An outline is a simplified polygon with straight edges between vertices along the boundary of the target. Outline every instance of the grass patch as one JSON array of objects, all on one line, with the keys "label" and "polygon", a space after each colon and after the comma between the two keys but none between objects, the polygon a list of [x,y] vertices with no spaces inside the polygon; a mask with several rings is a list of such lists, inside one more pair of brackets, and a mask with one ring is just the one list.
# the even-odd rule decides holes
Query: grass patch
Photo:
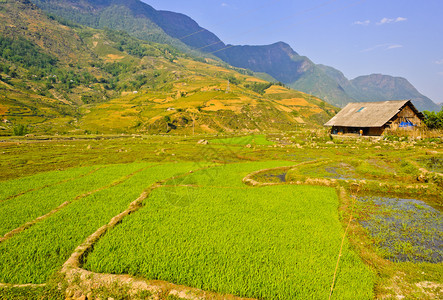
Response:
[{"label": "grass patch", "polygon": [[60,183],[65,180],[73,179],[76,177],[84,175],[94,170],[97,167],[85,167],[81,168],[78,168],[67,171],[57,171],[47,172],[41,173],[37,175],[25,177],[19,179],[1,182],[0,183],[0,202],[6,199],[28,191],[45,187],[45,186]]},{"label": "grass patch", "polygon": [[22,288],[24,287],[16,288],[10,288],[12,287],[4,288],[0,287],[0,300],[12,300],[10,299],[18,300],[41,300],[45,299],[52,300],[62,300],[66,298],[62,291],[58,290],[57,287],[30,287]]},{"label": "grass patch", "polygon": [[[61,204],[67,201],[73,201],[79,196],[83,194],[106,186],[119,179],[149,165],[147,162],[143,164],[132,164],[114,165],[99,169],[95,172],[83,177],[79,177],[73,180],[41,189],[27,193],[15,198],[0,202],[0,236],[26,223],[51,211]],[[68,170],[67,174],[76,174],[76,170]],[[12,182],[20,185],[20,180]]]},{"label": "grass patch", "polygon": [[[72,184],[82,176],[101,165],[147,161],[165,164],[166,162],[189,161],[185,168],[182,163],[147,170],[120,188],[115,187],[80,200],[76,205],[70,205],[50,218],[0,244],[0,280],[13,283],[46,282],[78,244],[121,209],[125,209],[131,197],[137,197],[144,187],[167,176],[172,176],[207,165],[201,162],[210,162],[213,166],[166,183],[173,186],[164,187],[156,191],[152,203],[142,211],[155,207],[160,210],[151,218],[162,216],[162,221],[175,222],[171,227],[185,233],[189,226],[201,234],[196,238],[189,234],[190,241],[169,231],[155,232],[155,238],[178,239],[171,244],[178,247],[172,251],[186,252],[180,255],[197,255],[202,263],[206,258],[203,254],[217,255],[223,267],[223,255],[251,265],[259,252],[265,271],[276,274],[269,282],[259,282],[260,277],[251,281],[262,298],[295,298],[286,292],[296,286],[296,298],[313,298],[327,289],[322,276],[317,281],[299,281],[298,273],[306,273],[306,280],[312,280],[311,270],[299,272],[301,267],[306,268],[296,260],[291,262],[294,266],[286,267],[289,264],[284,257],[280,264],[274,263],[288,249],[272,252],[272,247],[256,253],[255,240],[263,238],[262,231],[270,236],[265,238],[282,248],[283,239],[275,240],[268,226],[274,220],[256,209],[260,206],[271,215],[272,210],[268,204],[294,210],[292,200],[302,204],[319,226],[328,221],[321,220],[314,215],[324,210],[332,213],[328,200],[324,208],[317,200],[306,203],[315,196],[309,195],[300,201],[295,191],[287,200],[288,193],[277,187],[256,188],[246,186],[240,181],[247,174],[258,169],[291,165],[321,158],[329,160],[330,164],[323,161],[295,168],[286,177],[332,177],[325,167],[339,167],[342,161],[354,169],[336,170],[339,175],[367,179],[358,186],[359,195],[380,194],[381,196],[422,199],[441,212],[441,186],[426,178],[418,178],[418,166],[439,172],[441,143],[422,141],[414,145],[381,140],[375,143],[365,139],[356,143],[355,140],[334,138],[332,145],[317,131],[288,132],[284,134],[271,134],[272,140],[283,141],[278,147],[245,147],[241,143],[214,143],[202,146],[196,142],[201,139],[212,140],[214,136],[209,134],[195,136],[131,136],[114,135],[7,137],[0,143],[0,199],[16,200],[25,195],[7,198],[25,192],[30,195],[38,195],[32,188],[55,192],[54,188],[64,184],[58,194],[71,193]],[[376,298],[441,299],[442,263],[414,262],[392,262],[379,256],[388,252],[376,249],[378,240],[370,235],[358,221],[352,222],[353,230],[348,230],[353,249],[357,249],[364,262],[376,269],[374,293]],[[43,288],[0,289],[0,299],[59,299],[55,296],[60,294]],[[155,212],[134,213],[115,229],[116,233],[120,226],[129,230],[123,233],[129,237],[122,244],[115,244],[116,250],[153,232],[146,232],[157,220],[149,219],[133,233],[135,225],[124,225],[140,214],[145,214],[142,220]],[[245,254],[235,243],[195,250],[194,244],[214,241],[213,234],[226,241],[229,231],[243,233],[238,238],[251,250]],[[300,256],[310,260],[313,274],[331,267],[325,262],[318,267],[318,254],[309,252],[312,249],[293,243],[292,238],[287,239],[289,248]],[[355,298],[338,290],[347,284],[339,281],[348,280],[346,268],[339,271],[339,280],[333,298]],[[221,278],[220,289],[231,283],[220,277],[208,281],[196,273],[186,279],[217,287],[212,281]],[[276,214],[276,228],[285,222],[295,230],[298,226],[287,212]],[[367,217],[378,205],[370,202],[366,211],[349,212],[349,207],[340,216],[355,212],[354,220]],[[202,214],[206,219],[217,218],[219,226],[212,231],[208,229],[212,225],[203,222],[201,231],[196,224]],[[260,181],[278,181],[275,176],[282,174],[272,171],[264,173]],[[24,204],[53,203],[54,199],[42,199],[33,203],[33,196]],[[323,237],[338,232],[334,224],[316,242],[321,242]],[[355,192],[355,182],[340,181],[340,184]],[[241,280],[247,280],[255,269],[241,273]],[[280,286],[277,291],[283,293],[276,296],[267,290],[274,290],[270,285]],[[150,240],[139,242],[142,255]],[[141,275],[141,268],[151,261],[149,258],[140,263],[137,275]],[[99,296],[115,296],[112,291],[101,290]],[[240,226],[234,227],[228,223],[249,225],[251,233]],[[189,267],[193,271],[205,272],[198,265]],[[300,222],[309,217],[301,213],[297,217]],[[255,220],[262,225],[250,225],[249,220]],[[162,246],[163,241],[153,244],[153,248]],[[410,232],[423,233],[424,227]],[[357,279],[366,278],[356,273],[352,273]],[[217,232],[225,226],[224,236]],[[219,276],[235,276],[228,272]],[[317,227],[307,226],[305,232]],[[321,193],[316,188],[310,194]],[[191,211],[190,208],[195,205],[199,208]],[[60,181],[70,180],[71,185]],[[249,286],[239,287],[248,291]],[[302,176],[298,170],[307,172]],[[114,174],[119,179],[123,174]],[[385,212],[392,217],[394,212]],[[225,264],[234,264],[228,259]],[[323,254],[330,256],[327,249]],[[342,227],[348,223],[342,220]],[[281,231],[283,237],[287,232]]]},{"label": "grass patch", "polygon": [[213,139],[209,142],[217,144],[219,143],[231,145],[249,145],[247,144],[254,145],[274,145],[274,143],[270,141],[267,140],[265,135],[247,135],[249,136],[244,136],[234,137],[219,139]]}]

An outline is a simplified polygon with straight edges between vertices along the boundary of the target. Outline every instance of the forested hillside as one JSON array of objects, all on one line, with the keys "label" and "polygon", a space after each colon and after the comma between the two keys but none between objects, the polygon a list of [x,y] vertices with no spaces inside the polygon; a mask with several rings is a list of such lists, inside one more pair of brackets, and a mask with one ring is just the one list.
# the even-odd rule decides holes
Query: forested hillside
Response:
[{"label": "forested hillside", "polygon": [[[418,92],[406,79],[396,77],[386,76],[382,81],[391,81],[387,86],[395,85],[393,89],[383,88],[376,92],[358,84],[359,79],[349,80],[343,76],[340,71],[331,67],[315,64],[308,57],[300,55],[284,42],[278,42],[270,45],[256,46],[227,45],[213,33],[201,27],[198,23],[188,16],[175,12],[157,10],[145,3],[138,0],[102,0],[98,1],[84,0],[80,1],[66,0],[31,0],[42,8],[51,13],[79,23],[97,28],[110,28],[125,31],[135,37],[150,41],[170,44],[183,52],[199,56],[210,57],[218,57],[232,66],[249,69],[254,72],[263,73],[297,90],[312,94],[334,105],[342,107],[351,102],[397,100],[411,99],[415,106],[420,110],[433,110],[437,111],[441,108],[427,97]],[[378,82],[374,75],[366,76],[365,81],[370,85],[376,86]],[[398,85],[400,80],[407,81]]]},{"label": "forested hillside", "polygon": [[11,134],[17,125],[26,126],[27,130],[20,132],[77,133],[91,132],[98,133],[165,133],[276,130],[284,130],[307,124],[321,124],[334,114],[335,108],[314,97],[250,76],[251,71],[230,67],[217,60],[193,56],[168,45],[139,40],[122,31],[92,29],[45,13],[28,1],[9,0],[1,5],[0,20],[4,26],[0,28],[0,115],[3,121],[1,128],[2,134]]}]

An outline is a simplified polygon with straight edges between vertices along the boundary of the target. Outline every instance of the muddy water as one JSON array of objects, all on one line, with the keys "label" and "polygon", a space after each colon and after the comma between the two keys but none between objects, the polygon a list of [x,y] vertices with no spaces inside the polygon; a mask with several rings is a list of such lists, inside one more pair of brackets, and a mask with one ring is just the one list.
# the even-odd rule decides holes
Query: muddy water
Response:
[{"label": "muddy water", "polygon": [[288,173],[281,173],[279,174],[265,174],[265,178],[266,177],[270,178],[268,177],[278,178],[280,182],[286,182],[286,174]]},{"label": "muddy water", "polygon": [[402,261],[425,262],[438,263],[443,261],[443,214],[439,211],[428,205],[422,201],[414,199],[403,199],[383,197],[356,197],[357,201],[362,207],[366,206],[370,208],[371,213],[364,220],[360,220],[360,223],[377,242],[384,254],[385,258],[394,261]]},{"label": "muddy water", "polygon": [[330,178],[344,180],[348,180],[348,179],[352,180],[356,180],[356,177],[354,173],[350,174],[346,172],[343,171],[343,168],[339,167],[327,167],[326,166],[325,171],[331,174],[330,176],[326,176],[326,178]]}]

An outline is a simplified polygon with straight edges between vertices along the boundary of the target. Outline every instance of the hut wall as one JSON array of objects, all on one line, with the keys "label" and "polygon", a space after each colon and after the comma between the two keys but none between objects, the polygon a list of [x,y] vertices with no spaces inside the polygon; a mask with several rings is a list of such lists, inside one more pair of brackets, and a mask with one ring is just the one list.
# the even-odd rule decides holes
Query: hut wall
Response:
[{"label": "hut wall", "polygon": [[421,125],[421,121],[419,117],[416,114],[409,106],[405,106],[396,116],[393,120],[389,127],[392,129],[398,129],[401,123],[409,121],[410,122],[416,126],[420,126]]},{"label": "hut wall", "polygon": [[363,135],[374,136],[379,136],[383,134],[385,128],[383,127],[362,127],[364,128],[356,127],[349,127],[337,126],[333,126],[331,130],[332,134],[360,134],[360,130],[363,130]]},{"label": "hut wall", "polygon": [[382,135],[384,131],[384,127],[370,127],[372,128],[367,128],[369,129],[367,135],[372,136],[378,136]]}]

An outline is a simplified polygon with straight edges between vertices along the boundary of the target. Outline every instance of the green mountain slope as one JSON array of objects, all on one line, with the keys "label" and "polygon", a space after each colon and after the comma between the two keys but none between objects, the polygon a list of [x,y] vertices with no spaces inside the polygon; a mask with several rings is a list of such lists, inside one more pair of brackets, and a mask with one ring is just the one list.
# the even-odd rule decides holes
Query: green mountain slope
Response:
[{"label": "green mountain slope", "polygon": [[289,85],[291,87],[295,89],[309,93],[315,95],[336,106],[340,107],[344,107],[347,103],[351,102],[355,102],[356,100],[349,96],[347,93],[339,83],[331,77],[323,70],[316,65],[312,63],[312,67],[305,72],[300,78]]},{"label": "green mountain slope", "polygon": [[138,132],[143,133],[174,133],[273,130],[290,130],[301,124],[321,124],[335,112],[335,108],[312,96],[283,87],[249,75],[249,71],[228,67],[216,60],[195,58],[167,45],[138,40],[121,31],[100,30],[79,26],[53,16],[48,16],[28,1],[8,0],[0,4],[0,22],[5,25],[0,30],[0,118],[3,122],[0,131],[7,135],[18,124],[27,124],[32,132],[62,132],[81,133],[85,132],[118,133]]},{"label": "green mountain slope", "polygon": [[[178,31],[174,28],[183,28],[188,26],[177,26],[173,23],[175,19],[180,20],[180,18],[175,18],[175,13],[167,12],[158,12],[150,6],[138,0],[100,0],[96,1],[84,0],[80,1],[68,0],[61,1],[55,0],[33,0],[32,2],[36,4],[41,8],[50,13],[89,27],[98,28],[110,28],[116,30],[122,30],[128,32],[134,37],[153,42],[172,45],[175,48],[183,52],[197,56],[203,56],[202,52],[193,50],[185,43],[178,38],[201,29],[194,21],[196,26],[192,27],[187,31]],[[190,37],[185,41],[191,41],[195,37]]]},{"label": "green mountain slope", "polygon": [[[316,65],[306,57],[299,55],[286,44],[281,42],[270,45],[260,46],[248,46],[226,45],[214,34],[201,27],[188,16],[178,13],[166,11],[158,11],[149,5],[138,0],[101,0],[97,1],[87,0],[76,1],[72,0],[32,0],[39,6],[50,12],[89,26],[100,28],[107,27],[120,30],[124,30],[133,36],[146,40],[167,43],[181,50],[194,55],[214,55],[233,66],[247,69],[260,73],[265,73],[290,86],[305,92],[310,92],[334,105],[343,106],[350,102],[361,101],[380,101],[404,98],[399,96],[407,96],[421,110],[439,110],[438,106],[428,98],[415,91],[411,93],[410,84],[397,84],[396,91],[389,90],[385,87],[376,93],[360,87],[358,79],[353,83],[346,79],[341,72],[333,68],[321,65]],[[376,85],[378,80],[374,80],[370,85]]]}]

